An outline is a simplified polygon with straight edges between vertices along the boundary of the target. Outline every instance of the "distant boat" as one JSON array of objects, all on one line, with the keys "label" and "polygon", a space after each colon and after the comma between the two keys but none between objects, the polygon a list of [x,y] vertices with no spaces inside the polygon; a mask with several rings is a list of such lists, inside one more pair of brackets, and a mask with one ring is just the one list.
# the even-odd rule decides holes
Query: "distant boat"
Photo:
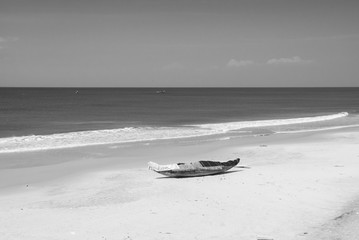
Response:
[{"label": "distant boat", "polygon": [[158,94],[165,94],[166,92],[166,90],[159,90],[155,92]]},{"label": "distant boat", "polygon": [[189,177],[200,176],[211,175],[215,174],[222,173],[232,168],[238,164],[240,160],[239,158],[225,162],[211,161],[201,161],[189,163],[181,163],[166,165],[161,165],[153,162],[149,162],[148,165],[149,169],[154,171],[160,174],[171,177]]}]

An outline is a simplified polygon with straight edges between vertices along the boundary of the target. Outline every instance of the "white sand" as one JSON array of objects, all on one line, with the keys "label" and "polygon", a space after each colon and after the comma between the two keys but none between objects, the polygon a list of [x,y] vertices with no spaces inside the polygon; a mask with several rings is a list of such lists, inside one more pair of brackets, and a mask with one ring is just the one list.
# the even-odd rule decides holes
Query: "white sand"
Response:
[{"label": "white sand", "polygon": [[[359,129],[343,129],[334,131],[306,134],[280,135],[249,139],[239,139],[201,144],[144,146],[134,151],[130,149],[96,148],[88,151],[81,161],[58,163],[48,166],[34,165],[30,168],[19,168],[0,170],[0,181],[16,181],[0,191],[0,239],[109,239],[242,239],[283,239],[351,239],[359,234],[356,228],[358,221],[357,215],[359,194]],[[226,160],[241,157],[240,167],[235,168],[227,174],[203,177],[178,179],[165,178],[146,169],[145,162],[152,161],[163,163],[201,159]],[[84,171],[61,178],[57,176],[50,180],[49,176],[36,178],[36,172],[65,173],[73,166],[77,169],[95,159],[108,163],[100,168],[96,164]],[[118,159],[125,162],[133,161],[137,163],[130,168],[115,163]],[[79,158],[88,150],[82,149],[72,156]],[[21,182],[13,180],[26,175]],[[60,151],[53,159],[63,156]],[[16,178],[13,173],[20,174]]]}]

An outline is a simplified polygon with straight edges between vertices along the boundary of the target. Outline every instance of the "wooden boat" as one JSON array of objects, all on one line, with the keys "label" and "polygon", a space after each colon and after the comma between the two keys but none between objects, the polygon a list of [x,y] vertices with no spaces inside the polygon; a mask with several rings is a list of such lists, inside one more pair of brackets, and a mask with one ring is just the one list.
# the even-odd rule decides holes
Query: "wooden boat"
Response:
[{"label": "wooden boat", "polygon": [[149,162],[148,165],[149,169],[166,176],[173,177],[188,177],[201,176],[217,174],[222,173],[232,168],[238,164],[240,160],[239,158],[234,160],[230,160],[226,162],[210,161],[201,161],[189,163],[181,163],[166,165],[161,165],[153,162]]}]

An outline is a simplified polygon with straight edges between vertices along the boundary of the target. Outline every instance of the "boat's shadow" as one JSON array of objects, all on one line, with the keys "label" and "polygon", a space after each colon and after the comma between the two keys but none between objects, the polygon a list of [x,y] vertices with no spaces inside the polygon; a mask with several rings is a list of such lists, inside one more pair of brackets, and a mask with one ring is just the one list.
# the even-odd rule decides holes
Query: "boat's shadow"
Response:
[{"label": "boat's shadow", "polygon": [[252,167],[247,166],[243,166],[245,165],[241,166],[237,166],[233,168],[249,169]]},{"label": "boat's shadow", "polygon": [[[236,173],[243,171],[245,171],[241,169],[241,170],[232,169],[225,172],[217,173],[208,175],[196,176],[191,176],[175,177],[167,177],[169,176],[158,177],[155,179],[176,179],[193,178],[199,178],[215,176],[220,175],[224,175]],[[242,166],[238,166],[234,168],[249,168],[251,167]]]}]

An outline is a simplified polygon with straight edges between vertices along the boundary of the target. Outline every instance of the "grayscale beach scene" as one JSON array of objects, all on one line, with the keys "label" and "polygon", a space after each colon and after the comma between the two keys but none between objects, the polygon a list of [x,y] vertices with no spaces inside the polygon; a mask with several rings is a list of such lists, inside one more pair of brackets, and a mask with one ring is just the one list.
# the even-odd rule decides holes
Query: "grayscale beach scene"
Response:
[{"label": "grayscale beach scene", "polygon": [[0,240],[65,240],[78,239],[101,240],[178,240],[182,239],[213,240],[358,240],[359,233],[359,1],[208,0],[135,0],[131,1],[93,0],[32,1],[2,0],[0,4]]}]

